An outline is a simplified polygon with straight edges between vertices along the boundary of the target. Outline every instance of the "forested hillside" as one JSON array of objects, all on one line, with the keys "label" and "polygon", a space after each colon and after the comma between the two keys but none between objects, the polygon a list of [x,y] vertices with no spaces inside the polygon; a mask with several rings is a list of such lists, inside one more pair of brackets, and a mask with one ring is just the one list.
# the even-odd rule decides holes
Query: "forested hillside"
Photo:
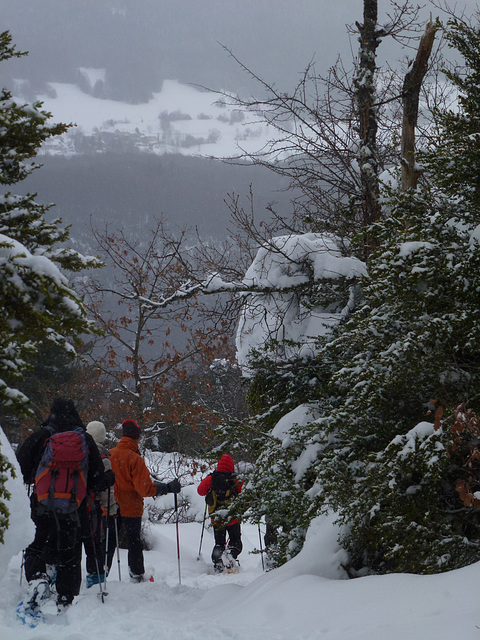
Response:
[{"label": "forested hillside", "polygon": [[265,209],[271,202],[287,220],[291,212],[289,204],[291,195],[285,192],[287,182],[266,169],[255,168],[250,163],[243,166],[231,165],[212,159],[168,155],[162,156],[140,153],[108,153],[83,155],[66,158],[55,156],[42,156],[42,170],[32,174],[22,185],[22,191],[36,192],[43,201],[56,203],[52,213],[62,218],[66,224],[72,224],[72,237],[88,245],[93,249],[89,226],[100,227],[107,223],[114,227],[123,228],[140,237],[149,227],[155,217],[163,216],[172,227],[198,227],[201,236],[207,239],[223,239],[228,233],[230,214],[225,202],[229,194],[235,193],[245,200],[251,188],[255,199],[255,211],[260,221],[269,216]]}]

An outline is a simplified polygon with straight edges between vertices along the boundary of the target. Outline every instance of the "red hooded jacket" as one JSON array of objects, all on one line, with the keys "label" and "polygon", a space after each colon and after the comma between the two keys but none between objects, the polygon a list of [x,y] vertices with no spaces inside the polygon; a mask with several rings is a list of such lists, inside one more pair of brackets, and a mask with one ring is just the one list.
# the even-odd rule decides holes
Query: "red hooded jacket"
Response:
[{"label": "red hooded jacket", "polygon": [[[234,469],[234,463],[232,457],[227,454],[223,454],[217,464],[216,469],[219,472],[233,473]],[[206,496],[211,486],[212,479],[212,475],[208,474],[200,483],[197,489],[198,494],[202,496]],[[244,482],[235,478],[235,486],[238,493],[240,493],[243,487]],[[230,525],[238,523],[238,519],[234,519],[228,523]],[[215,521],[212,517],[212,523]]]}]

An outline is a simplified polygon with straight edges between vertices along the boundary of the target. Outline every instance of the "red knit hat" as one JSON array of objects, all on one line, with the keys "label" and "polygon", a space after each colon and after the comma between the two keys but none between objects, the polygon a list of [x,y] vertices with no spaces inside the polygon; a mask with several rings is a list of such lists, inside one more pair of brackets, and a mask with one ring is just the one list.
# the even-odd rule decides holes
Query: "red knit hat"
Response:
[{"label": "red knit hat", "polygon": [[122,423],[122,432],[123,436],[126,436],[136,440],[140,438],[142,431],[141,429],[135,421],[128,419]]},{"label": "red knit hat", "polygon": [[231,456],[227,454],[223,454],[225,455],[222,455],[217,464],[217,471],[222,472],[233,472],[234,470],[234,462]]}]

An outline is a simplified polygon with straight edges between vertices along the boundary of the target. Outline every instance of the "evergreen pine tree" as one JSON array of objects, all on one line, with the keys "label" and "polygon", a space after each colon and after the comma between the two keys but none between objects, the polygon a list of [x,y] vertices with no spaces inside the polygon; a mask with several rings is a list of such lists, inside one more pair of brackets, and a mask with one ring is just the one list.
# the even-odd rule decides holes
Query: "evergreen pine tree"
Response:
[{"label": "evergreen pine tree", "polygon": [[[447,425],[454,408],[463,402],[478,411],[480,400],[480,248],[477,222],[468,205],[428,190],[395,195],[390,216],[375,226],[382,245],[372,260],[369,277],[364,288],[365,304],[351,319],[325,351],[342,365],[332,378],[331,387],[344,396],[344,401],[329,417],[327,431],[336,444],[324,448],[319,466],[319,478],[330,505],[339,512],[341,521],[346,527],[343,541],[350,553],[354,570],[432,572],[458,567],[478,559],[480,540],[480,522],[477,512],[463,506],[455,490],[456,482],[461,476],[463,448],[448,457],[455,438]],[[446,409],[446,424],[436,429],[426,416],[431,398],[440,398]]]},{"label": "evergreen pine tree", "polygon": [[8,527],[10,514],[7,505],[7,503],[11,496],[6,487],[6,483],[9,475],[15,478],[15,472],[13,466],[0,450],[0,544],[4,544],[4,533]]},{"label": "evergreen pine tree", "polygon": [[[364,292],[366,303],[327,350],[343,364],[331,383],[345,398],[342,407],[330,416],[328,430],[335,439],[335,446],[325,450],[318,474],[331,503],[348,529],[343,537],[355,569],[380,572],[393,571],[432,572],[459,567],[479,559],[480,548],[480,520],[478,511],[460,500],[459,490],[475,437],[457,442],[455,427],[456,406],[464,404],[478,413],[480,400],[480,316],[479,312],[480,208],[479,170],[480,100],[479,28],[454,19],[447,30],[447,41],[463,55],[466,66],[446,73],[459,92],[459,109],[437,110],[438,136],[432,137],[430,148],[421,155],[428,187],[392,196],[388,218],[376,225],[381,247],[373,259]],[[424,420],[429,398],[440,399],[445,408],[444,421],[435,427]]]},{"label": "evergreen pine tree", "polygon": [[[61,229],[59,220],[46,221],[49,208],[37,203],[33,194],[14,195],[7,189],[26,178],[38,165],[34,159],[42,143],[53,136],[62,134],[69,127],[64,124],[49,124],[51,114],[43,110],[40,102],[22,105],[15,103],[10,92],[4,88],[0,92],[0,183],[4,188],[0,201],[0,304],[2,308],[0,319],[0,402],[5,412],[25,413],[28,399],[18,388],[18,383],[33,365],[37,350],[43,345],[52,344],[73,358],[78,337],[91,331],[91,327],[80,299],[73,291],[61,269],[77,271],[89,266],[97,266],[97,260],[84,257],[66,246],[69,235],[68,229]],[[12,467],[0,451],[0,543],[8,523],[9,514],[6,502],[10,498],[4,484],[7,472],[13,473]],[[9,32],[0,33],[0,63],[24,54],[16,50]]]},{"label": "evergreen pine tree", "polygon": [[[59,219],[48,222],[46,218],[50,207],[37,204],[34,194],[14,195],[7,189],[25,179],[38,165],[34,159],[42,143],[51,137],[63,133],[69,126],[62,124],[49,124],[51,114],[43,110],[41,103],[20,105],[13,101],[11,93],[5,88],[0,91],[0,183],[6,188],[0,198],[0,295],[2,310],[0,321],[0,401],[8,410],[22,411],[27,399],[16,387],[16,383],[30,366],[40,344],[47,343],[54,344],[73,356],[75,343],[80,334],[90,332],[90,326],[80,299],[73,291],[61,270],[78,271],[97,262],[93,259],[84,257],[65,245],[69,236],[68,229],[61,229]],[[15,50],[10,33],[2,32],[0,36],[0,61],[25,55]]]},{"label": "evergreen pine tree", "polygon": [[449,108],[437,109],[436,116],[438,131],[437,136],[433,139],[428,153],[424,154],[422,164],[426,165],[430,173],[434,171],[436,184],[449,194],[471,204],[477,211],[480,206],[480,63],[479,55],[480,47],[480,27],[454,18],[448,23],[445,33],[446,42],[463,57],[463,64],[444,72],[458,94],[458,108]]}]

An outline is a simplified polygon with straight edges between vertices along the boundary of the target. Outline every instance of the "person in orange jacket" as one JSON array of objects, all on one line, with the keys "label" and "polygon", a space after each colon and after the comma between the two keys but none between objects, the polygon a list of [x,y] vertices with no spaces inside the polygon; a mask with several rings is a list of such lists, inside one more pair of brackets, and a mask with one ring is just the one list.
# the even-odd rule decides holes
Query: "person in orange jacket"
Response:
[{"label": "person in orange jacket", "polygon": [[[237,558],[243,548],[241,537],[241,527],[237,518],[233,518],[227,523],[223,522],[219,516],[219,511],[228,509],[233,498],[241,492],[244,483],[234,475],[234,461],[230,455],[224,453],[219,460],[215,471],[204,478],[198,486],[197,491],[199,495],[205,496],[214,532],[215,545],[211,555],[215,572],[221,572],[225,569],[232,569],[239,566]],[[226,542],[227,532],[229,537],[228,546]]]},{"label": "person in orange jacket", "polygon": [[147,467],[139,451],[138,442],[143,431],[134,420],[125,420],[122,424],[122,437],[117,446],[110,451],[110,459],[112,468],[115,473],[115,482],[114,489],[115,499],[119,506],[121,524],[123,524],[127,539],[129,575],[132,582],[143,582],[145,573],[143,553],[143,543],[141,539],[141,526],[143,511],[143,498],[180,492],[181,486],[177,478],[167,483],[153,482]]}]

